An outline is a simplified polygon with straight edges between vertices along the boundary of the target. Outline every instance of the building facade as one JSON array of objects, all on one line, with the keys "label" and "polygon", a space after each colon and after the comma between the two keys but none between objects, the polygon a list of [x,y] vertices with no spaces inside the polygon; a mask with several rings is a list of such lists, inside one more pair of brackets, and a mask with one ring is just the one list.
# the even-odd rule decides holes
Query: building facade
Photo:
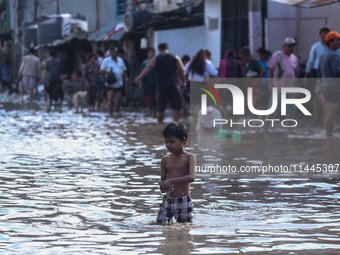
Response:
[{"label": "building facade", "polygon": [[11,17],[11,26],[13,30],[15,26],[15,18],[17,11],[17,7],[18,1],[22,3],[21,8],[25,9],[22,15],[23,22],[28,23],[34,22],[38,19],[43,16],[47,16],[55,14],[59,14],[68,13],[75,17],[80,15],[85,17],[89,25],[89,31],[94,31],[99,29],[105,26],[111,22],[117,15],[118,0],[46,0],[19,0],[17,1],[10,1]]},{"label": "building facade", "polygon": [[[282,42],[285,37],[295,37],[298,43],[295,53],[299,58],[300,63],[307,62],[311,45],[319,40],[319,30],[323,27],[328,27],[332,30],[339,30],[340,26],[340,2],[334,3],[329,5],[312,8],[302,8],[267,0],[204,0],[204,24],[200,26],[190,27],[176,29],[155,29],[153,42],[151,43],[155,46],[161,42],[168,42],[171,52],[180,56],[187,54],[192,57],[200,48],[208,48],[212,53],[212,62],[217,67],[226,50],[230,48],[238,50],[245,46],[249,47],[253,55],[256,56],[256,50],[260,47],[264,47],[273,52],[282,49]],[[163,1],[163,10],[167,10],[166,3],[169,1]]]}]

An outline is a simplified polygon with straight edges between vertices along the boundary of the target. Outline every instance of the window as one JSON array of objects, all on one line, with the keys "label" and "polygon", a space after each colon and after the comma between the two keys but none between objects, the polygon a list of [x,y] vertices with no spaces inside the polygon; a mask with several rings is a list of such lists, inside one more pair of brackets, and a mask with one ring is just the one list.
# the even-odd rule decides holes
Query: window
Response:
[{"label": "window", "polygon": [[124,15],[127,9],[128,5],[128,0],[117,0],[117,15]]}]

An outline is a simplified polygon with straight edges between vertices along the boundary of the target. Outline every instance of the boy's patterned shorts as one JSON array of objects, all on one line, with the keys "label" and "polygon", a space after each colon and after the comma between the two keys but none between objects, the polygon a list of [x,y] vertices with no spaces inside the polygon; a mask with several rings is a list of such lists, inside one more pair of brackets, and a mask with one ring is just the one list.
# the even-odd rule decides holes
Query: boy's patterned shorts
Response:
[{"label": "boy's patterned shorts", "polygon": [[193,207],[192,203],[191,198],[190,196],[186,196],[177,198],[168,198],[167,196],[163,196],[163,201],[161,205],[157,216],[157,223],[160,223],[171,222],[173,216],[175,218],[177,222],[192,222],[193,214]]}]

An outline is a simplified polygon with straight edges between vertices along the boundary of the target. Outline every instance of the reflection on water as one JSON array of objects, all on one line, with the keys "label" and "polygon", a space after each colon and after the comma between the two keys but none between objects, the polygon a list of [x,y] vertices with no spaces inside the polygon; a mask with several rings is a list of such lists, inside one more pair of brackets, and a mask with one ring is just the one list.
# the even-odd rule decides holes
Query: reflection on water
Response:
[{"label": "reflection on water", "polygon": [[[161,134],[164,127],[140,114],[125,112],[122,117],[107,119],[104,114],[92,113],[86,116],[75,115],[71,112],[46,114],[42,112],[0,111],[0,145],[0,173],[0,244],[1,254],[115,254],[119,253],[128,254],[216,254],[220,253],[289,254],[331,253],[339,250],[340,219],[339,200],[340,181],[336,176],[330,177],[320,174],[299,176],[286,174],[240,175],[198,173],[192,188],[195,216],[193,224],[177,224],[161,226],[153,224],[162,198],[157,185],[160,174],[159,161],[166,152]],[[266,164],[339,163],[340,139],[310,139],[310,135],[321,130],[310,130],[288,135],[282,132],[258,133],[247,130],[238,144],[229,140],[224,143],[213,140],[204,140],[204,136],[200,136],[200,141],[191,141],[189,147],[204,164],[227,162],[236,166]],[[212,142],[216,145],[216,149],[211,149]]]}]

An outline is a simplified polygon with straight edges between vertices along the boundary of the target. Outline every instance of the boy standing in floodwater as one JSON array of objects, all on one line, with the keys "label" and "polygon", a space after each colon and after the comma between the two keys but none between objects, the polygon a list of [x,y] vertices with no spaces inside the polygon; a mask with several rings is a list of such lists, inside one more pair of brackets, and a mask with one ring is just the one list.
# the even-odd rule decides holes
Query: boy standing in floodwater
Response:
[{"label": "boy standing in floodwater", "polygon": [[163,132],[166,147],[171,154],[163,157],[161,161],[161,173],[160,188],[161,192],[168,192],[164,197],[157,216],[157,223],[160,224],[171,221],[173,217],[179,222],[192,222],[193,214],[193,208],[190,193],[190,183],[195,180],[196,170],[196,159],[195,155],[185,151],[184,146],[187,140],[187,128],[183,123],[173,122],[166,126]]}]

